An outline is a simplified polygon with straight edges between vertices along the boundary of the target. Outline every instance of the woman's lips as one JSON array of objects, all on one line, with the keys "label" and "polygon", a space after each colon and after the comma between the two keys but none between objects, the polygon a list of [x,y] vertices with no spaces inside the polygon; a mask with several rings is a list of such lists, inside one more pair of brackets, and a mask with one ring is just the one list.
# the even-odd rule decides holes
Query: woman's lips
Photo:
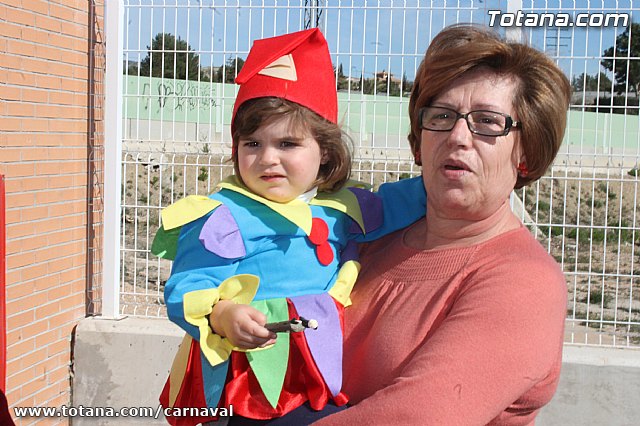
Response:
[{"label": "woman's lips", "polygon": [[470,171],[470,167],[464,162],[460,160],[450,159],[446,159],[443,164],[446,169],[458,170],[461,169],[461,170]]},{"label": "woman's lips", "polygon": [[449,159],[444,162],[442,168],[443,172],[447,177],[454,178],[458,178],[462,176],[471,171],[468,165],[462,161]]}]

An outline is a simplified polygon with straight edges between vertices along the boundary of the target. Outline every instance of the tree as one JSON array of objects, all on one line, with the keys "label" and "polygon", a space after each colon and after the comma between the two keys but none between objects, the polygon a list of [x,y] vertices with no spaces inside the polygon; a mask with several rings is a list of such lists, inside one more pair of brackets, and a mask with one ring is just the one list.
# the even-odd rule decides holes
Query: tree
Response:
[{"label": "tree", "polygon": [[614,72],[616,83],[614,89],[619,95],[630,91],[634,92],[637,98],[640,87],[640,60],[636,59],[640,56],[640,23],[633,23],[626,27],[624,32],[617,36],[615,45],[605,50],[604,55],[607,59],[601,60],[601,65],[608,70]]},{"label": "tree", "polygon": [[587,74],[583,73],[578,76],[574,76],[571,83],[574,92],[590,91],[593,92],[602,92],[606,93],[611,91],[612,83],[605,73],[601,72],[600,71],[599,76],[594,76]]},{"label": "tree", "polygon": [[199,56],[191,48],[186,41],[169,33],[157,33],[152,42],[151,47],[147,46],[148,54],[141,62],[140,67],[140,75],[145,76],[160,77],[172,79],[189,80],[195,80],[202,79],[199,61]]},{"label": "tree", "polygon": [[409,93],[412,91],[413,85],[413,81],[409,81],[407,77],[406,73],[403,73],[402,82],[402,87],[403,93]]},{"label": "tree", "polygon": [[336,75],[337,81],[337,89],[340,90],[349,90],[350,88],[350,81],[344,74],[343,69],[343,65],[340,63],[337,68],[337,72],[334,66],[334,75]]},{"label": "tree", "polygon": [[242,68],[245,62],[243,59],[238,57],[234,58],[229,57],[225,63],[225,65],[218,68],[214,76],[214,80],[213,81],[217,82],[230,83],[234,83],[235,78],[238,74]]}]

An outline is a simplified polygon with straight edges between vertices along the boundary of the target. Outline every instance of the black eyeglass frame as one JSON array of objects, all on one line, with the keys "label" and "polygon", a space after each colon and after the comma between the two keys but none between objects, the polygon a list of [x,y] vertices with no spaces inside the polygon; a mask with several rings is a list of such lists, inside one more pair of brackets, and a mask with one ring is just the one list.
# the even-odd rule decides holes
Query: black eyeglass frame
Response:
[{"label": "black eyeglass frame", "polygon": [[[421,129],[438,132],[447,132],[452,130],[455,126],[458,120],[462,118],[464,119],[470,132],[481,136],[496,137],[504,136],[508,135],[511,129],[522,128],[522,121],[514,121],[509,114],[488,110],[474,110],[463,114],[451,109],[443,107],[434,107],[426,106],[419,109],[418,116]],[[472,126],[467,117],[471,114],[479,112],[485,112],[499,115],[505,118],[505,127],[502,133],[496,134],[488,134],[482,133],[472,128]],[[437,108],[449,111],[456,114],[455,120],[453,120],[452,125],[449,129],[431,129],[423,127],[423,116],[428,108]]]}]

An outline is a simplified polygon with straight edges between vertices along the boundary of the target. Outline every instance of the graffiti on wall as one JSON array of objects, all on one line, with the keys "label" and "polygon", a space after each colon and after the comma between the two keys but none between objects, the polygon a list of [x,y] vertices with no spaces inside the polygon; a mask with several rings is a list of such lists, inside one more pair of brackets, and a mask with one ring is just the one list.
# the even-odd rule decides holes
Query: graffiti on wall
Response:
[{"label": "graffiti on wall", "polygon": [[235,94],[235,86],[227,84],[179,80],[175,80],[147,77],[127,76],[124,100],[124,113],[126,118],[167,121],[208,123],[221,122],[228,124]]}]

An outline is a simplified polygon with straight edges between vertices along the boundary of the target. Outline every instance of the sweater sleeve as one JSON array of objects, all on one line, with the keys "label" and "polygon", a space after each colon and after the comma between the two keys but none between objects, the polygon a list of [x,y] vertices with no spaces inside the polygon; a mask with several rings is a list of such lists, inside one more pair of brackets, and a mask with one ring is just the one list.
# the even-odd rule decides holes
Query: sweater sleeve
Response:
[{"label": "sweater sleeve", "polygon": [[[562,273],[550,257],[540,262],[541,256],[528,257],[528,253],[520,253],[520,258],[527,259],[519,264],[498,261],[484,272],[471,274],[462,281],[461,289],[452,296],[441,322],[432,329],[426,339],[416,347],[415,353],[398,369],[398,375],[384,387],[350,408],[314,423],[321,426],[350,424],[439,425],[483,425],[493,422],[503,424],[530,424],[539,408],[548,402],[555,391],[561,359],[563,331],[566,308],[566,287]],[[421,301],[424,310],[429,301]],[[420,321],[420,312],[413,318]]]}]

